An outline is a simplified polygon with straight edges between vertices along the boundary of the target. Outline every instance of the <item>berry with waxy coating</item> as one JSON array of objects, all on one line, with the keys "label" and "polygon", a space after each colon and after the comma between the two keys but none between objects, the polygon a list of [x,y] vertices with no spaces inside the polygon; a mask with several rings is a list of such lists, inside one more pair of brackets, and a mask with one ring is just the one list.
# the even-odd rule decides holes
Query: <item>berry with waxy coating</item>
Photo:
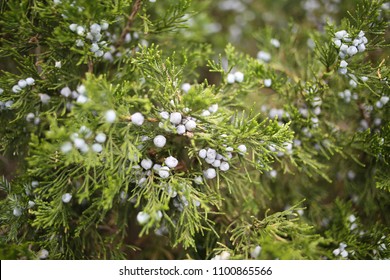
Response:
[{"label": "berry with waxy coating", "polygon": [[44,260],[42,259],[47,259],[49,255],[49,251],[45,250],[47,249],[43,249],[39,251],[38,254],[37,253],[39,259]]},{"label": "berry with waxy coating", "polygon": [[[111,123],[113,123],[115,121],[116,117],[116,112],[113,110],[108,110],[107,112],[106,110],[105,117],[106,122]],[[81,94],[80,96],[82,96]]]},{"label": "berry with waxy coating", "polygon": [[138,223],[142,225],[146,224],[149,220],[150,219],[150,215],[145,212],[142,211],[137,214],[137,219]]},{"label": "berry with waxy coating", "polygon": [[20,86],[16,85],[15,84],[12,88],[12,91],[15,93],[17,93],[21,91],[22,89]]},{"label": "berry with waxy coating", "polygon": [[97,143],[94,143],[92,146],[92,150],[97,153],[98,153],[102,152],[103,148],[101,144]]},{"label": "berry with waxy coating", "polygon": [[230,72],[227,76],[227,83],[229,84],[233,84],[235,81],[235,75],[231,73]]},{"label": "berry with waxy coating", "polygon": [[201,176],[198,176],[194,178],[194,182],[199,185],[199,184],[203,184],[203,180]]},{"label": "berry with waxy coating", "polygon": [[[83,95],[79,95],[77,98],[76,102],[82,104],[86,103],[88,100],[88,98],[87,97]],[[113,115],[112,113],[108,113],[111,114],[112,117]],[[110,116],[109,117],[108,115],[109,119],[111,119]]]},{"label": "berry with waxy coating", "polygon": [[219,167],[221,171],[228,171],[230,167],[228,162],[221,162],[220,167]]},{"label": "berry with waxy coating", "polygon": [[191,88],[191,85],[188,83],[184,83],[181,88],[183,91],[187,93]]},{"label": "berry with waxy coating", "polygon": [[221,163],[221,161],[217,159],[213,161],[212,166],[217,168],[220,167]]},{"label": "berry with waxy coating", "polygon": [[69,97],[71,95],[71,91],[69,87],[65,87],[61,89],[60,94],[64,96],[65,97]]},{"label": "berry with waxy coating", "polygon": [[26,79],[26,83],[31,86],[32,85],[36,84],[35,83],[35,80],[31,77],[29,77]]},{"label": "berry with waxy coating", "polygon": [[71,151],[73,147],[71,142],[66,142],[61,146],[61,150],[63,153],[67,153]]},{"label": "berry with waxy coating", "polygon": [[157,135],[154,139],[153,141],[156,147],[161,148],[165,146],[166,142],[166,138],[162,135]]},{"label": "berry with waxy coating", "polygon": [[72,195],[70,193],[66,193],[62,195],[62,199],[63,203],[69,203],[72,198]]},{"label": "berry with waxy coating", "polygon": [[261,249],[261,245],[260,247],[259,245],[255,247],[250,253],[252,258],[255,259],[259,256],[260,253],[262,248]]},{"label": "berry with waxy coating", "polygon": [[170,114],[170,121],[172,124],[176,124],[176,125],[180,124],[182,120],[182,116],[181,113],[177,112],[174,112]]},{"label": "berry with waxy coating", "polygon": [[235,81],[239,83],[243,82],[244,78],[244,74],[243,73],[238,71],[239,72],[234,73]]},{"label": "berry with waxy coating", "polygon": [[69,29],[74,32],[76,32],[77,28],[78,25],[74,23],[73,23],[69,25]]},{"label": "berry with waxy coating", "polygon": [[216,151],[216,150],[209,148],[207,151],[207,155],[206,153],[207,158],[211,159],[215,159],[217,154]]},{"label": "berry with waxy coating", "polygon": [[186,126],[181,124],[177,126],[176,129],[177,133],[180,135],[184,134],[186,131]]},{"label": "berry with waxy coating", "polygon": [[210,113],[214,113],[217,112],[218,108],[219,108],[218,104],[214,104],[210,106],[209,106],[208,110]]},{"label": "berry with waxy coating", "polygon": [[185,127],[188,131],[192,131],[195,130],[196,126],[196,122],[193,120],[189,120],[185,123]]},{"label": "berry with waxy coating", "polygon": [[216,177],[216,170],[214,168],[210,168],[204,171],[204,175],[206,179],[212,179]]},{"label": "berry with waxy coating", "polygon": [[152,160],[148,159],[143,159],[140,164],[141,164],[141,165],[144,169],[148,170],[152,167],[153,163]]},{"label": "berry with waxy coating", "polygon": [[170,168],[175,168],[178,164],[178,160],[174,157],[173,156],[169,156],[169,157],[165,159],[165,164]]},{"label": "berry with waxy coating", "polygon": [[241,153],[243,154],[247,152],[247,147],[244,145],[242,144],[237,147],[237,148],[240,152]]},{"label": "berry with waxy coating", "polygon": [[164,166],[160,168],[158,172],[159,176],[162,178],[168,178],[170,175],[169,171],[169,167],[165,166]]},{"label": "berry with waxy coating", "polygon": [[105,142],[107,137],[105,136],[107,135],[102,132],[101,132],[96,135],[95,140],[99,143],[103,143]]},{"label": "berry with waxy coating", "polygon": [[136,125],[139,126],[141,126],[142,125],[144,121],[144,117],[141,113],[137,112],[138,113],[134,113],[131,117],[131,122]]},{"label": "berry with waxy coating", "polygon": [[18,86],[21,88],[25,88],[27,86],[27,82],[26,81],[22,79],[23,80],[19,80],[18,82]]},{"label": "berry with waxy coating", "polygon": [[168,112],[164,111],[162,112],[160,112],[160,116],[164,119],[169,119],[170,116]]},{"label": "berry with waxy coating", "polygon": [[33,121],[35,117],[34,113],[28,113],[26,117],[26,120],[29,122]]},{"label": "berry with waxy coating", "polygon": [[205,149],[201,149],[198,153],[199,157],[204,159],[204,157],[205,159],[207,155],[207,151]]},{"label": "berry with waxy coating", "polygon": [[21,216],[22,214],[22,212],[20,208],[16,207],[13,209],[13,215],[17,217]]}]

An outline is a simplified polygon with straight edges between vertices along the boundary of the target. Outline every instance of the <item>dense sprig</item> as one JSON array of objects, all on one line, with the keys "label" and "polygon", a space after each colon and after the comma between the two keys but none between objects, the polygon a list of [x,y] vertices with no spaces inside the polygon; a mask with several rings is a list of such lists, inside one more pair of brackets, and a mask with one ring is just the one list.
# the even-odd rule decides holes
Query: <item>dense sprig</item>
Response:
[{"label": "dense sprig", "polygon": [[[261,1],[103,1],[63,0],[42,2],[11,0],[0,6],[0,56],[2,67],[0,77],[0,140],[1,160],[8,169],[12,158],[18,161],[17,172],[3,172],[7,177],[0,180],[0,248],[0,256],[6,258],[73,259],[136,258],[263,259],[381,259],[389,257],[388,218],[390,145],[388,68],[383,51],[389,9],[383,1],[358,0],[356,11],[340,22],[336,13],[355,8],[335,1],[299,1],[308,17],[301,25],[293,24],[288,28],[268,24],[269,15],[255,21],[256,13],[265,10]],[[325,13],[335,19],[332,23],[316,16],[319,7],[331,7]],[[287,8],[293,16],[303,11]],[[249,44],[237,44],[243,39]]]}]

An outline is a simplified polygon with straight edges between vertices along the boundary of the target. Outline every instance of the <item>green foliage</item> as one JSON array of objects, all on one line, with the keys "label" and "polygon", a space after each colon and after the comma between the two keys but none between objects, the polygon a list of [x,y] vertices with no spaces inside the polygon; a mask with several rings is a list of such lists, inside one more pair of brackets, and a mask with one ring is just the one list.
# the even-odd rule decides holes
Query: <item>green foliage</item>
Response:
[{"label": "green foliage", "polygon": [[263,221],[252,216],[252,221],[248,222],[238,220],[230,225],[229,231],[231,234],[231,241],[237,251],[234,255],[238,258],[249,258],[253,253],[254,245],[261,244],[261,249],[262,258],[269,259],[319,259],[325,252],[320,248],[327,243],[320,236],[313,234],[313,228],[304,223],[300,222],[296,210],[304,210],[295,206],[282,212],[278,212],[268,216],[266,211]]},{"label": "green foliage", "polygon": [[[390,179],[388,173],[390,161],[389,88],[387,58],[389,9],[383,1],[358,0],[355,6],[333,3],[340,11],[326,10],[333,20],[326,23],[312,10],[299,8],[307,1],[235,1],[234,9],[230,1],[144,1],[136,0],[96,1],[76,0],[46,1],[25,1],[7,0],[0,5],[0,149],[6,166],[11,159],[17,162],[16,171],[5,174],[0,183],[0,257],[5,259],[44,258],[43,250],[47,250],[51,259],[197,258],[326,259],[389,259],[389,224]],[[307,18],[298,24],[288,17]],[[285,17],[272,18],[267,9]],[[326,2],[318,0],[321,7],[326,8]]]}]

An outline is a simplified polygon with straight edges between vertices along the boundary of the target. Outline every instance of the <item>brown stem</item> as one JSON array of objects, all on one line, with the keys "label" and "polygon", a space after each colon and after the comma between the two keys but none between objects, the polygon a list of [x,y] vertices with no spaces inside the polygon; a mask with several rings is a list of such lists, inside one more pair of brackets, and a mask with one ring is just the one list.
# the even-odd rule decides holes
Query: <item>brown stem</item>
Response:
[{"label": "brown stem", "polygon": [[123,44],[125,38],[127,33],[129,32],[137,14],[142,4],[142,0],[136,0],[132,8],[132,10],[129,16],[128,15],[128,20],[126,25],[121,34],[119,39],[117,43],[117,47]]},{"label": "brown stem", "polygon": [[39,65],[43,62],[39,59],[41,58],[42,49],[39,43],[39,36],[38,34],[29,39],[29,43],[36,44],[36,47],[33,52],[34,52],[35,58],[35,65],[37,69],[37,73],[40,75],[42,72],[42,67]]},{"label": "brown stem", "polygon": [[89,73],[93,73],[93,69],[94,65],[92,60],[89,60],[88,63],[88,71]]}]

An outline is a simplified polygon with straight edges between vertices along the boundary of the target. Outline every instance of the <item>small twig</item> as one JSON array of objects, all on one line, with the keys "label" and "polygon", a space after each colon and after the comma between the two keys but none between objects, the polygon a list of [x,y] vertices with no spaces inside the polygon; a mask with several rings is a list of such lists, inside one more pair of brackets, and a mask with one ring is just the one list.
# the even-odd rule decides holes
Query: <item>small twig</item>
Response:
[{"label": "small twig", "polygon": [[385,59],[383,59],[379,65],[377,70],[377,74],[379,79],[382,80],[382,78],[381,71],[380,71],[382,66],[385,62]]},{"label": "small twig", "polygon": [[89,60],[88,63],[88,71],[89,73],[93,73],[93,71],[94,65],[92,60]]},{"label": "small twig", "polygon": [[34,50],[34,54],[36,58],[35,65],[37,69],[38,74],[40,75],[42,72],[42,68],[40,65],[40,63],[43,61],[40,61],[40,57],[42,52],[42,49],[39,43],[39,36],[38,34],[29,39],[29,43],[36,44],[36,48]]},{"label": "small twig", "polygon": [[128,20],[126,25],[121,34],[119,39],[117,43],[117,47],[123,44],[124,41],[127,33],[129,32],[137,14],[142,4],[142,0],[136,0],[132,8],[132,10],[129,16],[128,15]]}]

